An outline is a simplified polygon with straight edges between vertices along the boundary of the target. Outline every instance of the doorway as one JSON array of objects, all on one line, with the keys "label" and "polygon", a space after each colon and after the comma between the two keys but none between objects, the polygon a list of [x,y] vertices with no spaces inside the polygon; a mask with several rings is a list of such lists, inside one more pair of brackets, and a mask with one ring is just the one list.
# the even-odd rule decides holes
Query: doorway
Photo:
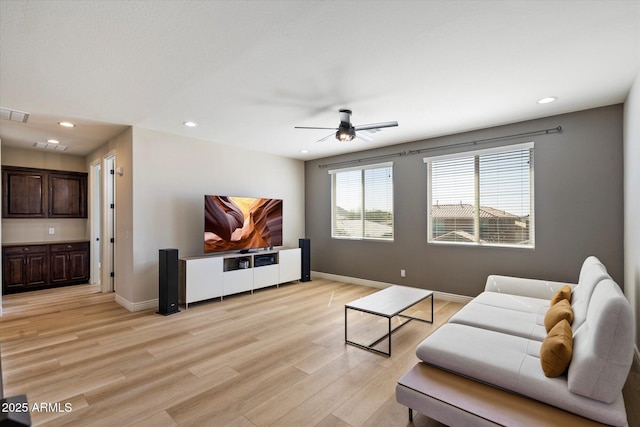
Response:
[{"label": "doorway", "polygon": [[91,203],[91,231],[90,252],[91,256],[90,263],[90,270],[91,284],[97,285],[101,285],[101,261],[102,229],[101,225],[102,209],[101,199],[102,201],[101,183],[102,179],[101,174],[101,164],[99,160],[90,165],[90,173]]},{"label": "doorway", "polygon": [[115,165],[116,159],[115,152],[111,152],[104,156],[101,175],[103,184],[102,211],[102,238],[101,253],[102,257],[101,262],[101,283],[103,292],[113,292],[116,290],[114,277],[115,275],[115,223],[116,219],[115,210]]}]

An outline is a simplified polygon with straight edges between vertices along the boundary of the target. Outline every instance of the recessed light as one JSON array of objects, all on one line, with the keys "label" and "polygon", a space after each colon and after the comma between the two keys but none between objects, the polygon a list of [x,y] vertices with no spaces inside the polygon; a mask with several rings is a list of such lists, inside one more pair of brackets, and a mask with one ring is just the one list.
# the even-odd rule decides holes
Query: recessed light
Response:
[{"label": "recessed light", "polygon": [[62,121],[64,122],[58,122],[59,125],[65,127],[72,128],[76,125],[70,122]]},{"label": "recessed light", "polygon": [[53,144],[59,144],[59,141],[54,139],[48,139],[47,142]]},{"label": "recessed light", "polygon": [[307,154],[309,151],[305,149],[303,150],[301,150],[300,153],[305,154]]},{"label": "recessed light", "polygon": [[544,104],[551,103],[557,100],[557,97],[544,97],[546,98],[539,99],[537,102],[540,104]]},{"label": "recessed light", "polygon": [[199,125],[195,122],[191,121],[186,121],[182,123],[184,124],[182,125],[189,127],[195,127]]}]

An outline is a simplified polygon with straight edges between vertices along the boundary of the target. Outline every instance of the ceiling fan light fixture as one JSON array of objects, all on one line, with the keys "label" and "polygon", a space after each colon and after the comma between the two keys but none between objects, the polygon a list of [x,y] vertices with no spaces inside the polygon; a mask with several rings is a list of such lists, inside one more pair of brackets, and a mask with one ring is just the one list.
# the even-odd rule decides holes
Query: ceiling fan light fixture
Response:
[{"label": "ceiling fan light fixture", "polygon": [[351,129],[341,129],[336,132],[336,139],[340,141],[352,141],[355,137],[355,131],[352,127]]},{"label": "ceiling fan light fixture", "polygon": [[[337,128],[299,126],[295,126],[296,129],[329,129],[336,130],[335,136],[336,140],[343,142],[352,141],[357,137],[366,142],[372,142],[374,138],[364,135],[361,131],[365,130],[371,133],[377,132],[384,128],[398,126],[398,122],[394,121],[379,123],[374,123],[363,125],[353,126],[350,119],[352,112],[351,110],[339,109],[340,123]],[[333,132],[317,141],[322,142],[329,139],[333,136]]]}]

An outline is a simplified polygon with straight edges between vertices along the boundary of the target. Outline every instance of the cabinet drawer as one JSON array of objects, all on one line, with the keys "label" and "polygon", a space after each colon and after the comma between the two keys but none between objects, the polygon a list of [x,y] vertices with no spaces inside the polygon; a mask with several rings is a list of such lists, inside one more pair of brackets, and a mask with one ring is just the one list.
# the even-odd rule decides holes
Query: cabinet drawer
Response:
[{"label": "cabinet drawer", "polygon": [[68,243],[50,244],[50,251],[53,252],[81,251],[88,250],[88,243],[84,242],[78,242],[74,243]]},{"label": "cabinet drawer", "polygon": [[6,255],[29,254],[32,253],[47,253],[47,245],[26,245],[24,246],[7,246],[3,247],[3,253]]}]

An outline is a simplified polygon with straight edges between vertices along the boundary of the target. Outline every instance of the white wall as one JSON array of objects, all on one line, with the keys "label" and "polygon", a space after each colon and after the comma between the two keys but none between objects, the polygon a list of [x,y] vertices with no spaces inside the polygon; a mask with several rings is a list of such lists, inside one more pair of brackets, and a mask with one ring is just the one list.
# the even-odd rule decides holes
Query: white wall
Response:
[{"label": "white wall", "polygon": [[[131,225],[124,224],[117,218],[119,233],[116,238],[133,239],[133,281],[123,286],[131,286],[133,291],[130,302],[141,309],[155,302],[158,297],[158,249],[177,248],[180,256],[203,254],[204,194],[217,194],[256,197],[283,198],[283,237],[285,246],[298,246],[298,239],[305,236],[304,213],[304,162],[237,148],[230,146],[138,128],[133,128],[132,170],[125,166],[123,178],[132,173],[133,185],[133,221]],[[120,164],[120,152],[117,158]]]},{"label": "white wall", "polygon": [[2,147],[2,164],[6,165],[59,170],[82,172],[87,172],[84,156],[80,156],[49,151],[33,149],[24,149],[12,147]]},{"label": "white wall", "polygon": [[636,347],[640,347],[640,284],[640,166],[640,72],[636,77],[635,81],[625,103],[624,114],[624,206],[624,234],[625,238],[624,245],[624,287],[625,293],[631,304],[634,311],[636,330]]}]

